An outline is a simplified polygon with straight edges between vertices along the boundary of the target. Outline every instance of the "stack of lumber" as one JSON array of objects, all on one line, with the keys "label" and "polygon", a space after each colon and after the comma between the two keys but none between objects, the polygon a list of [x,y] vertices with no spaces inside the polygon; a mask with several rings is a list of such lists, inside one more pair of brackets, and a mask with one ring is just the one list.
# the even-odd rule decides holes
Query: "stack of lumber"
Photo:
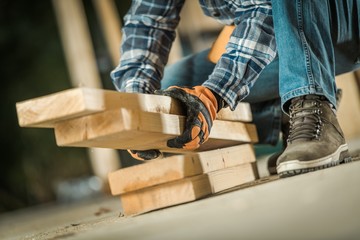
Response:
[{"label": "stack of lumber", "polygon": [[163,152],[174,153],[169,157],[150,161],[142,164],[119,170],[109,174],[109,183],[113,195],[120,195],[125,215],[137,214],[198,199],[256,179],[257,173],[254,162],[255,156],[252,145],[258,141],[255,125],[251,123],[252,119],[250,107],[247,103],[240,103],[235,111],[224,109],[219,112],[215,121],[208,141],[197,150],[192,152],[181,149],[174,149],[166,146],[166,141],[182,133],[185,121],[184,113],[180,103],[170,97],[146,94],[128,93],[121,93],[116,91],[82,87],[67,90],[16,103],[19,125],[23,127],[54,128],[57,146],[88,147],[141,150],[152,149],[158,149]]},{"label": "stack of lumber", "polygon": [[112,195],[120,195],[124,216],[134,215],[143,213],[158,209],[188,202],[203,198],[230,188],[244,184],[253,181],[258,178],[254,152],[251,144],[245,144],[236,146],[202,152],[177,155],[161,159],[152,160],[142,164],[118,170],[109,174],[109,182]]},{"label": "stack of lumber", "polygon": [[[91,88],[75,88],[16,103],[17,113],[20,127],[54,128],[57,146],[92,147],[122,149],[134,149],[138,150],[151,149],[158,149],[169,152],[184,151],[166,147],[166,140],[182,134],[185,118],[179,103],[170,97],[146,94],[122,93],[116,91]],[[252,142],[257,142],[257,135],[255,126],[251,123],[252,119],[250,108],[246,103],[241,103],[233,114],[229,109],[222,110],[214,122],[209,141],[199,150],[208,150]]]}]

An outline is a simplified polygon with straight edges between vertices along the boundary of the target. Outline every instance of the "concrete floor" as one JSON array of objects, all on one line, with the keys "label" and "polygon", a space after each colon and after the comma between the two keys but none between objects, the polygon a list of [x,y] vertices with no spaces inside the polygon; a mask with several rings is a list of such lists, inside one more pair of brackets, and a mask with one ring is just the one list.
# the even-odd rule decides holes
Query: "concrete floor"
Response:
[{"label": "concrete floor", "polygon": [[247,188],[239,189],[190,203],[164,209],[133,217],[122,217],[120,201],[117,197],[106,197],[69,205],[55,206],[41,206],[12,213],[0,215],[0,239],[157,239],[292,239],[360,239],[360,160],[335,167],[290,178],[274,180]]}]

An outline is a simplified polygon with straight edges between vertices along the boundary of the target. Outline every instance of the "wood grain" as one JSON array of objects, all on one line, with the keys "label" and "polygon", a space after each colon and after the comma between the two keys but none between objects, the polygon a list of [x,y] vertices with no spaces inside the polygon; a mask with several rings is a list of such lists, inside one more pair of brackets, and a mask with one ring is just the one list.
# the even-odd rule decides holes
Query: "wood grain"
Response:
[{"label": "wood grain", "polygon": [[[80,87],[58,92],[44,96],[23,101],[16,103],[17,114],[20,127],[38,127],[49,128],[54,127],[54,123],[74,118],[117,108],[134,109],[147,112],[169,113],[170,114],[184,115],[184,112],[180,104],[176,100],[169,97],[150,94],[130,93],[125,93],[109,90],[105,90],[101,89]],[[224,120],[250,122],[252,121],[252,117],[249,104],[245,103],[240,103],[234,112],[231,111],[227,108],[221,110],[218,114],[218,119]]]},{"label": "wood grain", "polygon": [[215,171],[209,173],[183,179],[131,192],[120,195],[123,212],[126,216],[144,213],[154,210],[193,201],[227,189],[256,180],[251,163],[250,163],[240,165]]},{"label": "wood grain", "polygon": [[[55,134],[57,145],[62,146],[92,147],[122,149],[144,150],[151,149],[158,149],[169,152],[186,152],[185,150],[173,149],[166,146],[166,141],[180,135],[183,131],[185,117],[171,114],[145,112],[125,109],[115,109],[108,111],[57,123],[55,126]],[[248,123],[215,120],[213,126],[208,142],[204,143],[202,150],[207,150],[237,145],[245,143],[254,143],[258,141],[255,125]]]},{"label": "wood grain", "polygon": [[112,172],[108,175],[111,192],[113,195],[117,195],[160,184],[192,176],[210,172],[255,161],[255,154],[251,144],[244,144],[236,146],[197,153],[191,153],[171,156],[166,158],[148,161],[143,164],[133,166]]},{"label": "wood grain", "polygon": [[231,111],[230,108],[224,108],[219,111],[216,118],[219,120],[233,121],[248,122],[252,122],[253,118],[251,110],[250,104],[245,102],[240,102],[236,107],[234,111]]},{"label": "wood grain", "polygon": [[182,114],[182,110],[177,101],[169,97],[156,95],[133,93],[123,93],[115,91],[92,88],[75,88],[16,103],[17,113],[20,126],[25,127],[54,127],[54,124],[61,121],[104,111],[116,108],[120,108],[135,109],[147,112],[158,112],[176,114]]}]

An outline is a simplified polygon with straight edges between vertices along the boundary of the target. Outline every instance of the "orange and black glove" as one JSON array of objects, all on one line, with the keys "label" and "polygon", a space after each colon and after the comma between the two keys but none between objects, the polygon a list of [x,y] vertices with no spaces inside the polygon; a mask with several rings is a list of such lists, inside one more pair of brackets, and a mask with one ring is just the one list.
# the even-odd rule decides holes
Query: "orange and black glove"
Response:
[{"label": "orange and black glove", "polygon": [[145,160],[150,160],[162,157],[162,155],[160,151],[155,149],[151,150],[127,150],[133,158],[144,161]]},{"label": "orange and black glove", "polygon": [[218,105],[218,96],[209,89],[202,86],[198,86],[191,88],[187,88],[172,86],[164,90],[155,91],[155,94],[169,96],[178,100],[183,103],[186,108],[186,119],[184,132],[181,135],[167,141],[167,146],[173,148],[181,148],[189,150],[193,150],[199,147],[203,143],[207,141],[210,133],[211,128],[217,112],[219,110]]}]

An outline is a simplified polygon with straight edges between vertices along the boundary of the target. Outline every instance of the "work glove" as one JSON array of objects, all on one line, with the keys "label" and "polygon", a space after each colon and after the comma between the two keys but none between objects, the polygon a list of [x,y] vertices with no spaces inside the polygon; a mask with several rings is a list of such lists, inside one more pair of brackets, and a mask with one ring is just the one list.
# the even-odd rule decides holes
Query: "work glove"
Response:
[{"label": "work glove", "polygon": [[142,161],[146,160],[150,160],[163,157],[162,156],[162,153],[158,150],[155,149],[151,150],[141,150],[143,151],[136,150],[132,150],[128,149],[127,151],[129,152],[132,157],[138,160],[142,160]]},{"label": "work glove", "polygon": [[169,96],[178,100],[183,103],[186,109],[186,117],[185,128],[182,135],[176,137],[167,141],[167,146],[173,148],[180,148],[189,150],[193,150],[199,147],[203,143],[205,143],[208,139],[212,125],[218,110],[218,103],[217,96],[209,89],[202,86],[198,86],[191,88],[185,88],[174,86],[172,86],[164,90],[159,90],[155,91],[155,94]]}]

